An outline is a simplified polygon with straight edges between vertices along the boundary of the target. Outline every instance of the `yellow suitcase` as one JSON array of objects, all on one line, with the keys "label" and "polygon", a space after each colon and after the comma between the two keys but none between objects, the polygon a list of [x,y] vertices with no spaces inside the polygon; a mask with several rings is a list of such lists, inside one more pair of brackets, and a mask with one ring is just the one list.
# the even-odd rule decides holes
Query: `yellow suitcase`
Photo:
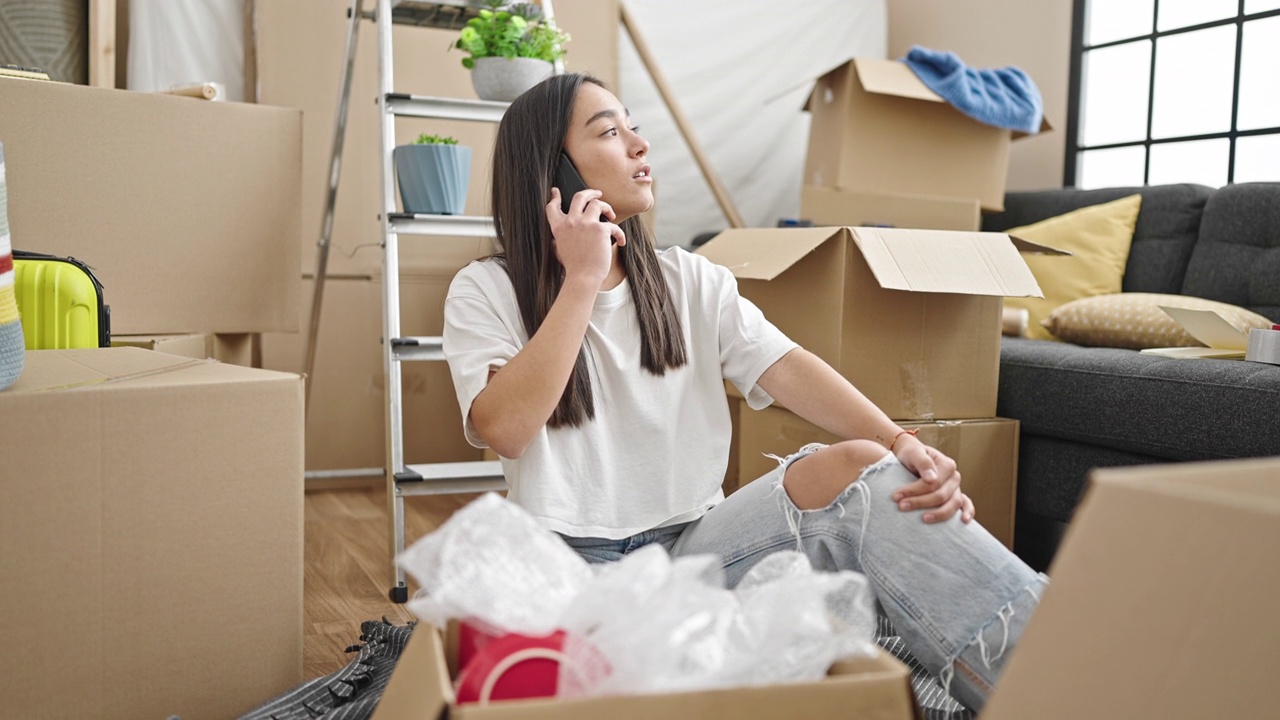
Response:
[{"label": "yellow suitcase", "polygon": [[15,294],[23,328],[25,345],[27,350],[110,347],[110,309],[103,301],[103,287],[87,265],[75,259],[16,250],[13,254],[15,275]]}]

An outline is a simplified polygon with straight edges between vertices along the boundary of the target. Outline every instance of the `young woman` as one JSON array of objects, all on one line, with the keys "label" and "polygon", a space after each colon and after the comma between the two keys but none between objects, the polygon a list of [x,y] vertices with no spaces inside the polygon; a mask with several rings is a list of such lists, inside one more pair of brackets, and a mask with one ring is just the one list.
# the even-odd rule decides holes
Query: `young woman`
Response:
[{"label": "young woman", "polygon": [[[979,710],[1047,583],[973,521],[974,511],[953,460],[901,429],[831,367],[790,340],[739,294],[730,271],[676,247],[658,251],[639,216],[653,204],[648,148],[622,104],[593,77],[571,74],[550,78],[512,102],[497,132],[492,182],[495,229],[505,253],[460,270],[446,300],[444,342],[469,441],[501,455],[509,496],[593,563],[611,561],[649,543],[662,543],[673,555],[714,553],[722,558],[729,583],[735,583],[760,559],[777,550],[800,549],[817,569],[851,569],[867,575],[881,605],[913,652],[965,705]],[[732,434],[723,380],[733,381],[754,410],[775,402],[848,441],[802,447],[770,473],[725,498],[720,490]],[[589,189],[576,193],[566,214],[553,181],[561,151],[571,158]]]}]

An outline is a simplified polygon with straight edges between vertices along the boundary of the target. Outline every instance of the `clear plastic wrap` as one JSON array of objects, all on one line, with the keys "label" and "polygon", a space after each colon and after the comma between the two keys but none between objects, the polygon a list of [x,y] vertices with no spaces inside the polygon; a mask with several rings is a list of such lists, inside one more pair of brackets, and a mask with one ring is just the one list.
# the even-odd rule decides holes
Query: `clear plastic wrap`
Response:
[{"label": "clear plastic wrap", "polygon": [[557,694],[570,697],[674,691],[818,679],[836,659],[874,652],[874,602],[865,577],[853,572],[815,572],[804,555],[791,551],[777,552],[758,563],[734,590],[726,589],[720,558],[708,554],[671,559],[661,545],[648,545],[613,564],[590,566],[556,535],[543,529],[524,511],[494,494],[480,497],[406,551],[399,562],[423,586],[408,605],[419,618],[442,627],[451,619],[463,620],[492,634],[513,633],[534,636],[566,631]]},{"label": "clear plastic wrap", "polygon": [[443,628],[450,619],[468,618],[492,630],[542,636],[556,630],[563,610],[593,576],[586,562],[556,535],[540,527],[528,513],[494,493],[488,493],[465,506],[434,532],[422,538],[403,553],[398,562],[422,587],[406,605],[418,618]]}]

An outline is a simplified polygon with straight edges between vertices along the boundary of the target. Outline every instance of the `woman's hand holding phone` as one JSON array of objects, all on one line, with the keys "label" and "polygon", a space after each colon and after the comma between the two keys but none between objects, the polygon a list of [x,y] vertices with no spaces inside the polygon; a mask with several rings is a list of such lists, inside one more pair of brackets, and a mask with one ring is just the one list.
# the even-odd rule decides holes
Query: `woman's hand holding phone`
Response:
[{"label": "woman's hand holding phone", "polygon": [[609,272],[612,262],[611,245],[604,242],[607,237],[619,245],[625,245],[626,238],[619,225],[596,219],[602,216],[611,218],[615,216],[613,209],[601,199],[601,191],[590,189],[582,190],[573,196],[567,213],[561,209],[561,189],[553,187],[551,200],[545,208],[554,239],[553,244],[557,257],[565,268],[567,275],[585,274],[601,282]]}]

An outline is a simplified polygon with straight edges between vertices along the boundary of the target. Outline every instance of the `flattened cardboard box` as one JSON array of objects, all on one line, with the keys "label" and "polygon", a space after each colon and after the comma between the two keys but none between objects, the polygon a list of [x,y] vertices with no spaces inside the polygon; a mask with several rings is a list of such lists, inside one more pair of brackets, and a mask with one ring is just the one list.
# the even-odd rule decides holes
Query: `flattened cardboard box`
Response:
[{"label": "flattened cardboard box", "polygon": [[130,348],[28,351],[25,371],[13,387],[0,394],[0,432],[7,449],[0,474],[0,634],[12,650],[0,656],[0,690],[6,718],[234,718],[302,680],[303,513],[302,380],[297,376]]},{"label": "flattened cardboard box", "polygon": [[93,268],[112,311],[112,331],[117,334],[295,332],[298,328],[302,117],[298,110],[70,85],[0,78],[0,137],[4,143],[13,241],[16,248],[78,258]]},{"label": "flattened cardboard box", "polygon": [[836,227],[832,228],[747,229],[727,230],[699,248],[698,253],[728,268],[738,280],[739,293],[759,307],[766,317],[789,337],[830,364],[892,418],[901,420],[979,418],[995,416],[1003,296],[1042,296],[1037,284],[1018,249],[1037,247],[998,233]]},{"label": "flattened cardboard box", "polygon": [[[925,195],[967,199],[976,197],[984,209],[1003,210],[1011,138],[1022,135],[978,122],[962,113],[926,86],[903,62],[855,57],[819,77],[805,107],[813,115],[803,183],[865,192]],[[1044,121],[1041,132],[1052,128]]]},{"label": "flattened cardboard box", "polygon": [[826,677],[820,681],[675,693],[620,696],[572,700],[545,699],[500,701],[485,705],[456,705],[441,634],[426,622],[417,627],[407,644],[373,716],[374,720],[416,720],[420,718],[447,718],[453,720],[600,720],[651,720],[655,718],[768,718],[772,720],[797,720],[813,718],[865,718],[869,720],[919,720],[907,668],[882,650],[871,658],[837,662]]},{"label": "flattened cardboard box", "polygon": [[1275,613],[1280,584],[1276,555],[1280,547],[1280,457],[1096,470],[1049,573],[1053,579],[982,716],[984,720],[1063,720],[1083,718],[1167,718],[1171,720],[1277,717],[1275,672],[1280,663],[1280,624]]},{"label": "flattened cardboard box", "polygon": [[[929,423],[901,422],[902,428],[919,430],[919,439],[956,460],[962,479],[963,490],[974,502],[978,521],[995,537],[1007,547],[1012,548],[1016,505],[1018,445],[1020,423],[1014,419],[991,418],[987,419],[953,420]],[[769,453],[783,457],[812,442],[835,443],[841,439],[777,405],[755,412],[743,404],[738,420],[740,457],[738,463],[743,484],[757,479],[777,467],[777,462],[764,454]]]}]

